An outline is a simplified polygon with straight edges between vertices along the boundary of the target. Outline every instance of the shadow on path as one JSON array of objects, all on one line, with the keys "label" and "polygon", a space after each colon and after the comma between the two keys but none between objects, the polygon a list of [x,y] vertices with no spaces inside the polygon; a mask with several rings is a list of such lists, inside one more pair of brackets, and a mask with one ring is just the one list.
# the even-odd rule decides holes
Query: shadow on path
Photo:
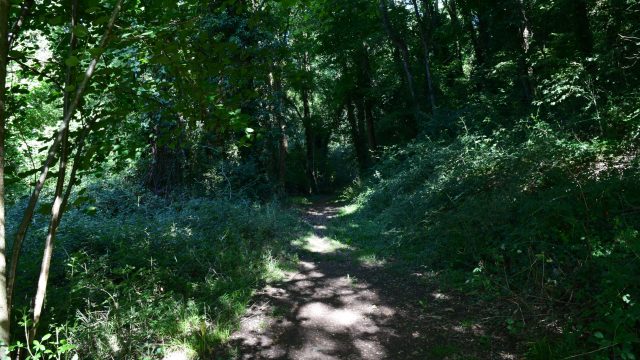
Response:
[{"label": "shadow on path", "polygon": [[287,274],[285,280],[268,286],[256,295],[255,302],[243,319],[239,331],[233,334],[229,346],[231,358],[246,359],[498,359],[517,359],[510,350],[512,346],[505,336],[496,334],[485,328],[482,324],[488,305],[475,303],[471,307],[455,295],[442,293],[437,288],[435,280],[422,273],[400,278],[381,266],[365,266],[352,259],[349,248],[329,238],[325,234],[331,218],[337,215],[339,208],[324,203],[305,208],[304,218],[315,230],[299,246],[300,263],[298,271]]}]

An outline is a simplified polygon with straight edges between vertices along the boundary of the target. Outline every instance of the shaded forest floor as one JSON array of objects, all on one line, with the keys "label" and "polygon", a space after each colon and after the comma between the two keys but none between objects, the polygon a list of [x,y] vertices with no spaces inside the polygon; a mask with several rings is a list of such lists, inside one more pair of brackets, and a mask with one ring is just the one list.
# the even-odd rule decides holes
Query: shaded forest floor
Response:
[{"label": "shaded forest floor", "polygon": [[[520,359],[515,343],[502,326],[497,326],[502,311],[500,306],[444,289],[438,274],[416,271],[393,260],[385,261],[377,260],[363,261],[357,257],[363,251],[340,241],[332,230],[344,209],[340,204],[325,199],[300,208],[301,216],[312,229],[306,236],[293,243],[299,262],[298,269],[287,273],[283,280],[269,285],[256,294],[252,305],[242,320],[239,330],[231,336],[225,357],[239,359]],[[357,228],[360,224],[348,224],[352,228]]]}]

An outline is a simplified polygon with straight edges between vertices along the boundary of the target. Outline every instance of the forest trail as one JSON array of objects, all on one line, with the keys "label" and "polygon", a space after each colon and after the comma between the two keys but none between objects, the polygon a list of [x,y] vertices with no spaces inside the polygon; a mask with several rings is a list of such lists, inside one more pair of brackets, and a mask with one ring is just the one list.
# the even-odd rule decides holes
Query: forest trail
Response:
[{"label": "forest trail", "polygon": [[232,359],[350,359],[519,359],[512,351],[514,347],[506,335],[489,328],[490,319],[496,319],[491,305],[439,290],[433,275],[417,273],[403,275],[382,265],[363,265],[354,259],[353,250],[328,236],[332,218],[338,216],[340,208],[327,202],[320,202],[302,209],[302,217],[314,230],[296,247],[300,260],[298,270],[288,273],[283,281],[269,285],[257,294],[254,302],[241,322],[240,328],[230,339],[229,350]]}]

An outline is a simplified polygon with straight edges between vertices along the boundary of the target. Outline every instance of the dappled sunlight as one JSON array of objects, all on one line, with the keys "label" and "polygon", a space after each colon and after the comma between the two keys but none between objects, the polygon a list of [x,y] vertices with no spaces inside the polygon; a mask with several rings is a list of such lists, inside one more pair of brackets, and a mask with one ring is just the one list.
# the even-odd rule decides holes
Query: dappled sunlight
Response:
[{"label": "dappled sunlight", "polygon": [[361,265],[374,268],[381,268],[388,264],[387,260],[379,258],[376,254],[366,254],[358,257],[358,260]]},{"label": "dappled sunlight", "polygon": [[[309,261],[301,261],[298,273],[291,273],[289,278],[281,284],[268,286],[263,292],[264,299],[254,305],[241,325],[241,330],[232,339],[241,343],[243,348],[254,348],[252,354],[242,357],[248,359],[257,357],[274,358],[281,357],[295,359],[341,358],[338,354],[357,354],[356,359],[386,359],[386,350],[380,343],[378,336],[387,337],[393,331],[385,328],[385,324],[393,317],[395,311],[383,304],[376,292],[371,289],[371,285],[347,274],[340,275],[326,264]],[[281,342],[285,338],[287,343]]]},{"label": "dappled sunlight", "polygon": [[351,309],[337,309],[321,302],[312,302],[301,307],[299,314],[300,318],[303,319],[303,323],[306,322],[313,324],[313,326],[319,326],[330,331],[349,331],[348,327],[357,323],[365,321],[365,319],[362,314]]},{"label": "dappled sunlight", "polygon": [[438,292],[434,292],[430,295],[432,296],[434,300],[450,300],[450,298],[448,295]]},{"label": "dappled sunlight", "polygon": [[168,351],[166,355],[161,359],[165,360],[192,360],[196,358],[196,354],[192,351],[187,349],[181,348],[177,348],[179,349],[172,349]]},{"label": "dappled sunlight", "polygon": [[314,253],[322,253],[326,254],[329,253],[333,253],[339,250],[349,249],[350,247],[337,241],[324,237],[320,237],[314,234],[309,236],[304,239],[305,243],[304,248]]},{"label": "dappled sunlight", "polygon": [[143,359],[147,360],[354,359],[516,359],[636,359],[640,345],[640,0],[144,0],[0,0],[0,259],[0,359]]},{"label": "dappled sunlight", "polygon": [[340,216],[346,216],[351,215],[357,212],[361,207],[362,206],[358,203],[353,203],[355,204],[351,204],[341,207],[339,213]]},{"label": "dappled sunlight", "polygon": [[328,229],[326,222],[338,212],[337,208],[328,207],[324,209],[310,209],[305,212],[305,216],[308,220],[313,230],[312,232],[307,235],[292,242],[294,246],[302,248],[312,253],[323,254],[329,254],[353,249],[351,247],[343,243],[325,235],[325,233]]},{"label": "dappled sunlight", "polygon": [[[306,218],[315,231],[292,243],[298,250],[300,258],[297,269],[288,272],[282,281],[270,284],[257,294],[252,305],[240,325],[240,329],[230,338],[230,350],[238,359],[369,359],[373,360],[438,358],[443,348],[454,353],[467,354],[462,349],[473,343],[481,344],[480,338],[488,338],[488,333],[481,323],[463,320],[463,315],[473,318],[473,314],[458,305],[459,299],[429,286],[397,282],[396,277],[386,273],[387,261],[372,253],[359,255],[351,247],[330,238],[324,233],[332,228],[327,218],[338,210],[332,207],[315,208],[305,211]],[[490,338],[489,344],[503,342],[502,338]],[[422,281],[432,276],[421,276],[414,279]]]},{"label": "dappled sunlight", "polygon": [[518,358],[513,354],[508,353],[504,352],[500,352],[499,354],[501,359],[506,360],[514,360]]}]

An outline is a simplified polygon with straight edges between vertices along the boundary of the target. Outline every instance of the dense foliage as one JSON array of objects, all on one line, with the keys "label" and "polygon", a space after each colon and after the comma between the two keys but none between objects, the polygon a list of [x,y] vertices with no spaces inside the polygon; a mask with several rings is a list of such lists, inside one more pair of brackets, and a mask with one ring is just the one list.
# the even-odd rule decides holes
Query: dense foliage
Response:
[{"label": "dense foliage", "polygon": [[[447,146],[420,139],[408,146],[390,151],[371,179],[357,190],[353,205],[341,227],[341,236],[363,249],[363,255],[376,254],[379,258],[400,257],[413,265],[446,272],[447,284],[464,288],[495,301],[506,300],[514,304],[515,314],[507,316],[507,325],[525,339],[533,337],[543,340],[532,341],[531,358],[561,358],[596,348],[615,346],[607,352],[621,358],[631,358],[636,351],[639,314],[634,301],[640,294],[634,279],[638,276],[639,218],[631,204],[637,203],[639,194],[635,190],[640,172],[638,160],[624,150],[610,148],[599,142],[580,143],[554,134],[549,125],[534,120],[519,124],[515,132],[497,132],[489,136],[466,134]],[[352,223],[368,224],[362,229],[349,228]]]},{"label": "dense foliage", "polygon": [[[82,358],[138,358],[167,356],[175,351],[185,351],[205,357],[210,356],[218,345],[228,338],[237,318],[243,314],[254,290],[269,280],[281,277],[280,268],[291,260],[287,252],[287,245],[298,233],[296,220],[273,204],[257,206],[246,200],[194,197],[169,201],[133,184],[112,180],[91,186],[85,195],[93,205],[70,211],[60,231],[59,246],[65,251],[59,253],[51,270],[52,281],[47,304],[51,319],[41,326],[44,334],[54,334],[56,329]],[[25,245],[22,278],[27,279],[36,278],[39,267],[40,239],[47,231],[45,217],[34,224],[31,237]],[[32,284],[26,281],[18,285],[16,307],[27,312]],[[47,348],[59,349],[53,338],[48,338]]]},{"label": "dense foliage", "polygon": [[288,261],[287,245],[298,233],[298,224],[282,206],[287,196],[343,192],[352,203],[340,220],[342,235],[373,256],[400,257],[405,265],[442,271],[465,290],[512,303],[516,312],[504,325],[527,341],[532,358],[590,357],[632,359],[640,352],[639,270],[640,244],[638,139],[640,132],[640,1],[636,0],[223,0],[0,0],[0,339],[28,357],[160,357],[183,342],[201,356],[211,356],[232,330],[252,294]]}]

